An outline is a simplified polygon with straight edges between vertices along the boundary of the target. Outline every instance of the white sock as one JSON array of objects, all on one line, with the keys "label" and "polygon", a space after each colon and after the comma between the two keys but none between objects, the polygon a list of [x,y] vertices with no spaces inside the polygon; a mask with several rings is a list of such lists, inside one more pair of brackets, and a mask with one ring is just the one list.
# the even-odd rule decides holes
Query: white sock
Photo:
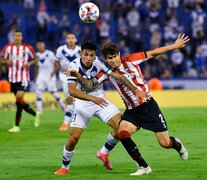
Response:
[{"label": "white sock", "polygon": [[64,123],[68,125],[69,124],[73,114],[74,108],[73,110],[74,105],[73,104],[69,105],[67,103],[66,108],[66,110],[64,118]]},{"label": "white sock", "polygon": [[119,140],[115,138],[110,134],[112,133],[109,133],[105,144],[101,149],[100,152],[104,154],[109,154],[109,153],[115,146],[119,141]]},{"label": "white sock", "polygon": [[36,101],[36,105],[37,111],[40,111],[38,112],[42,113],[43,106],[42,99],[42,93],[38,88],[36,91],[36,99],[37,97]]},{"label": "white sock", "polygon": [[65,148],[65,147],[64,145],[63,154],[63,159],[62,168],[67,169],[69,169],[69,165],[72,158],[75,152],[75,150],[71,151],[67,151]]},{"label": "white sock", "polygon": [[52,92],[52,95],[56,100],[59,104],[64,111],[65,105],[59,94],[56,92]]}]

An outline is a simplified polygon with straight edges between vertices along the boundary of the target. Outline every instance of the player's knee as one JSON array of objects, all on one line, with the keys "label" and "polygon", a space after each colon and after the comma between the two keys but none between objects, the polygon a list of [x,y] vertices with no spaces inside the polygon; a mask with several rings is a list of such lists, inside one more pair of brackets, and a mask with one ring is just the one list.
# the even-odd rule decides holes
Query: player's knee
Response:
[{"label": "player's knee", "polygon": [[131,136],[129,132],[125,130],[120,131],[118,133],[118,137],[120,140],[123,139],[130,138],[130,136]]},{"label": "player's knee", "polygon": [[68,141],[68,145],[69,143],[71,147],[75,147],[78,142],[79,138],[75,136],[71,136]]},{"label": "player's knee", "polygon": [[21,98],[17,97],[16,100],[16,105],[17,103],[24,104],[26,102],[22,99],[24,98]]}]

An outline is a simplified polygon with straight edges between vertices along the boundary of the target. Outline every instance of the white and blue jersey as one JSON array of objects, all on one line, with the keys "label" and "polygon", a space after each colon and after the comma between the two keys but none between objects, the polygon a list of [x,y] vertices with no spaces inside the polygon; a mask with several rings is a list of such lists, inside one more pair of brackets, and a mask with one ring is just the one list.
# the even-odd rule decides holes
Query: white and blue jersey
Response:
[{"label": "white and blue jersey", "polygon": [[56,58],[54,53],[53,52],[49,50],[45,50],[43,53],[39,52],[37,52],[38,64],[37,62],[38,68],[38,74],[36,80],[36,84],[38,89],[43,90],[47,89],[47,90],[51,91],[55,91],[57,90],[56,85],[56,77],[55,75],[51,76],[52,72],[54,72],[54,63]]},{"label": "white and blue jersey", "polygon": [[[95,57],[95,59],[91,68],[89,69],[85,69],[82,64],[80,58],[78,58],[71,62],[69,69],[73,69],[80,73],[84,78],[91,79],[96,77],[99,72],[103,72],[109,74],[113,71],[113,68],[108,65],[104,60],[97,57]],[[104,95],[103,86],[102,84],[96,86],[92,91],[88,92],[82,87],[80,83],[77,82],[77,78],[73,77],[68,77],[67,79],[68,83],[77,83],[77,85],[78,89],[84,92],[94,96],[102,96]]]},{"label": "white and blue jersey", "polygon": [[80,46],[76,45],[75,48],[72,49],[68,48],[67,44],[60,46],[57,50],[56,55],[57,61],[59,61],[61,66],[61,70],[60,73],[59,74],[60,78],[62,81],[66,81],[66,77],[65,76],[61,71],[63,70],[67,70],[71,62],[75,59],[79,57],[80,57],[80,53],[81,49]]}]

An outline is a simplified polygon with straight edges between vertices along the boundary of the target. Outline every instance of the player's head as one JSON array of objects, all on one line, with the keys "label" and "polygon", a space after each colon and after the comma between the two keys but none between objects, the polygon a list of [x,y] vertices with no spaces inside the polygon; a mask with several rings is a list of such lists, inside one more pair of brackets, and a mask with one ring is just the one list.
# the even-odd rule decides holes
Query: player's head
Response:
[{"label": "player's head", "polygon": [[77,43],[77,39],[74,33],[70,32],[68,32],[66,36],[66,43],[69,47],[70,48],[74,48],[75,44]]},{"label": "player's head", "polygon": [[84,42],[81,46],[81,51],[80,53],[81,57],[81,61],[85,67],[86,68],[90,68],[92,66],[94,59],[95,61],[97,46],[92,42],[91,42],[87,41],[89,42]]},{"label": "player's head", "polygon": [[120,52],[118,46],[114,44],[110,43],[106,43],[102,49],[102,53],[104,57],[109,65],[115,68],[119,67],[121,63],[120,54]]},{"label": "player's head", "polygon": [[45,50],[45,43],[43,41],[39,40],[36,45],[37,48],[39,52],[44,52]]},{"label": "player's head", "polygon": [[20,45],[21,44],[23,39],[22,32],[19,30],[15,30],[13,34],[13,38],[15,46],[16,45]]}]

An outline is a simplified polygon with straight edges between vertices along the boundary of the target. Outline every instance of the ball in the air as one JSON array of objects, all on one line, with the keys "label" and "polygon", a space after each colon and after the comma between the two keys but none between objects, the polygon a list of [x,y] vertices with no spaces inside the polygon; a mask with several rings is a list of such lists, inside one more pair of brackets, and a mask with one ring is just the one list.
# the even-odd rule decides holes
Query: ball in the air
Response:
[{"label": "ball in the air", "polygon": [[83,4],[82,4],[79,9],[79,16],[82,21],[86,23],[91,23],[97,20],[99,16],[99,9],[94,3],[88,2]]}]

